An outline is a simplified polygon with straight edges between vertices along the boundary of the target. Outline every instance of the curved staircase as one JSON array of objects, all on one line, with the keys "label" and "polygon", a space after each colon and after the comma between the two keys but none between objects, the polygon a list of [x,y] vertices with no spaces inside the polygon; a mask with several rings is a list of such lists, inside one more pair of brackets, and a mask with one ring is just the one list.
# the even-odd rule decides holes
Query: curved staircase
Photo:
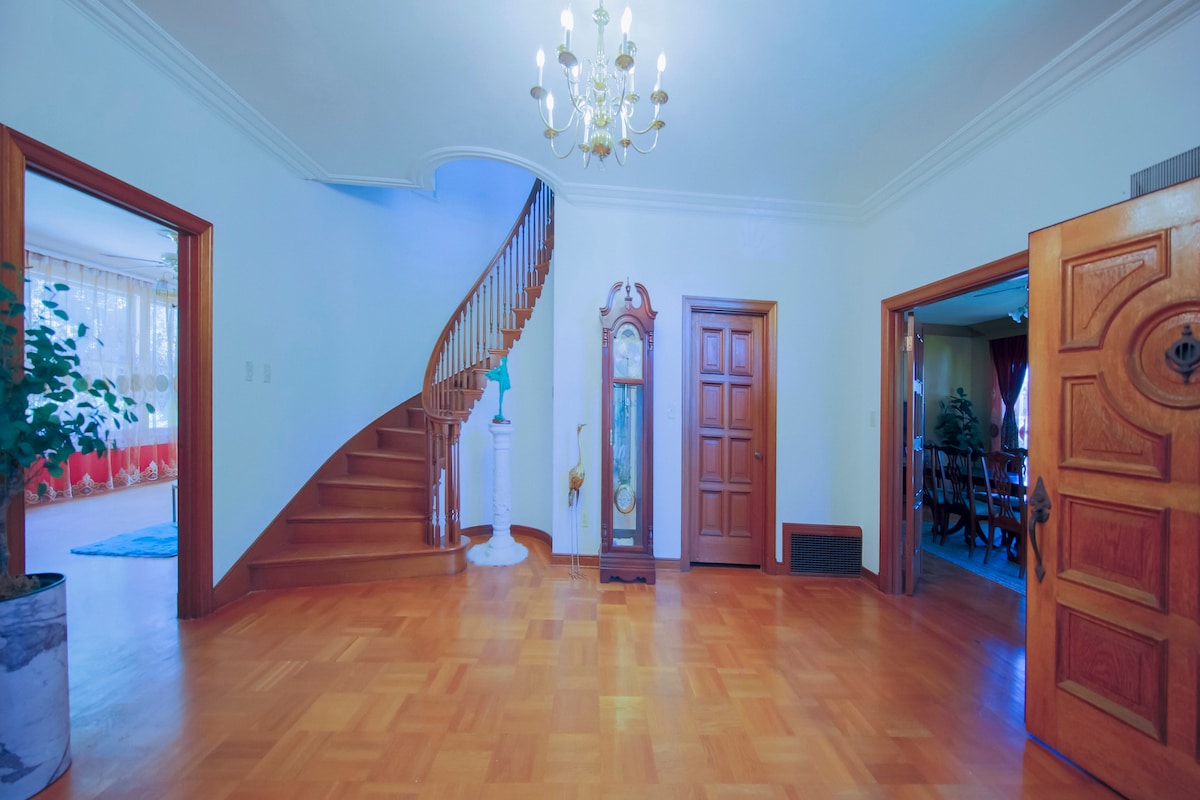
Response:
[{"label": "curved staircase", "polygon": [[422,392],[397,406],[360,431],[326,461],[215,588],[218,606],[248,591],[453,574],[466,568],[466,546],[459,533],[458,434],[487,383],[486,373],[510,352],[529,318],[549,272],[553,243],[553,193],[538,179],[506,241],[448,321],[431,355]]}]

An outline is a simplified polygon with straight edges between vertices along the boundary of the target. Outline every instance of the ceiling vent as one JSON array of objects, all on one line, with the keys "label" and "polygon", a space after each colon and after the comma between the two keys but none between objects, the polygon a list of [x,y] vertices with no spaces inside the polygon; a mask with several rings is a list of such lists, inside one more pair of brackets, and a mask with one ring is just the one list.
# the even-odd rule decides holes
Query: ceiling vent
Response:
[{"label": "ceiling vent", "polygon": [[787,546],[788,570],[791,575],[813,575],[843,577],[860,577],[862,569],[862,535],[859,527],[830,525],[806,525],[785,523],[783,527],[784,539]]},{"label": "ceiling vent", "polygon": [[1131,199],[1172,185],[1200,177],[1200,146],[1149,167],[1131,175]]}]

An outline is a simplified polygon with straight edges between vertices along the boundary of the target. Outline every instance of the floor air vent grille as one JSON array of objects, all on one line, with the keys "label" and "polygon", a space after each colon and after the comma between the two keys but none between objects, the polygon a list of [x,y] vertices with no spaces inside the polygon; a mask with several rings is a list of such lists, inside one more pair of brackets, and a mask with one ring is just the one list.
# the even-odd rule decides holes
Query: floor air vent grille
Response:
[{"label": "floor air vent grille", "polygon": [[798,525],[784,524],[785,540],[788,544],[788,561],[789,575],[814,575],[848,577],[860,577],[862,568],[862,545],[861,530],[857,527],[822,525]]},{"label": "floor air vent grille", "polygon": [[1131,198],[1135,197],[1195,178],[1200,176],[1200,147],[1196,147],[1131,175]]}]

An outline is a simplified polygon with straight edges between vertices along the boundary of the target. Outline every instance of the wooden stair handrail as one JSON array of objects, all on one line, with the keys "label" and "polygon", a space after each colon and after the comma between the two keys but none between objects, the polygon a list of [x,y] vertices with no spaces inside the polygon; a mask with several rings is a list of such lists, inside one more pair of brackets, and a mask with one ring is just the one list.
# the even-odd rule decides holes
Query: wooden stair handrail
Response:
[{"label": "wooden stair handrail", "polygon": [[538,178],[506,239],[450,317],[436,341],[427,366],[422,387],[422,403],[427,423],[429,515],[428,544],[458,546],[458,436],[461,425],[482,393],[485,372],[499,362],[519,335],[547,277],[553,245],[553,192]]}]

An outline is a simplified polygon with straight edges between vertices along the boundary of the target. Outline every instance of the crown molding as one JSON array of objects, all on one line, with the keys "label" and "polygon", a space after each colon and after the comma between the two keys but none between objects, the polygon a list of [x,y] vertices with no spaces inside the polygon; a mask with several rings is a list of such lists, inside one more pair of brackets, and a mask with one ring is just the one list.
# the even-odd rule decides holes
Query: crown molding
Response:
[{"label": "crown molding", "polygon": [[264,147],[302,177],[327,182],[330,176],[314,159],[270,122],[168,34],[128,0],[66,0],[72,6],[143,58],[211,110]]},{"label": "crown molding", "polygon": [[1021,124],[1178,26],[1200,11],[1200,0],[1137,0],[1122,9],[969,122],[874,193],[859,205],[860,220],[865,222],[929,181],[984,149]]},{"label": "crown molding", "polygon": [[615,187],[581,183],[567,183],[562,185],[562,197],[573,205],[585,207],[663,210],[690,213],[736,215],[804,221],[853,224],[861,221],[861,214],[856,206],[827,203],[790,201],[773,198]]},{"label": "crown molding", "polygon": [[1019,125],[1200,12],[1200,0],[1134,0],[860,203],[840,204],[786,200],[772,198],[639,189],[564,182],[531,161],[502,151],[483,148],[445,148],[429,152],[419,160],[415,176],[406,178],[330,173],[128,0],[66,0],[69,3],[272,154],[305,179],[337,184],[433,190],[436,167],[456,158],[490,158],[523,167],[546,180],[561,198],[579,206],[648,209],[707,214],[730,214],[843,224],[863,224],[937,176],[991,145]]}]

